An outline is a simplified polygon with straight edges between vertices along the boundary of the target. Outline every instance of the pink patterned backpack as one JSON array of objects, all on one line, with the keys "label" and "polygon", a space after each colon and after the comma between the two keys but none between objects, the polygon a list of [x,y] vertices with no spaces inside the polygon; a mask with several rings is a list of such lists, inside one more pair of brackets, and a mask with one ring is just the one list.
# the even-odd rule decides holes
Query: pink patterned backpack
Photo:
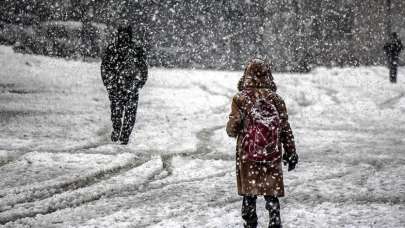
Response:
[{"label": "pink patterned backpack", "polygon": [[278,159],[280,153],[279,152],[280,118],[277,110],[274,104],[269,99],[263,98],[256,98],[253,90],[247,90],[243,92],[248,99],[246,112],[244,118],[244,128],[242,134],[242,144],[243,153],[242,158],[252,161],[261,162],[270,162]]}]

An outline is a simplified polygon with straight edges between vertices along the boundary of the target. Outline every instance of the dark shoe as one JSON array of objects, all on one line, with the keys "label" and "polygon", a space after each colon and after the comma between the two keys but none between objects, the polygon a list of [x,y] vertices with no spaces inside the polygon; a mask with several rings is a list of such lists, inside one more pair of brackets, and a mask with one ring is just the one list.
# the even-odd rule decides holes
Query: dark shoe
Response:
[{"label": "dark shoe", "polygon": [[244,226],[244,228],[257,228],[257,224],[258,226],[257,222],[255,223],[249,224],[245,223]]},{"label": "dark shoe", "polygon": [[277,197],[267,196],[265,196],[266,204],[266,208],[269,212],[269,224],[268,228],[280,228],[282,227],[281,223],[280,210],[280,205],[279,201]]},{"label": "dark shoe", "polygon": [[255,196],[245,196],[243,197],[242,208],[242,217],[244,221],[244,227],[247,228],[256,228],[258,224],[257,221],[258,220],[256,212],[256,201],[257,197]]},{"label": "dark shoe", "polygon": [[119,133],[113,131],[111,134],[111,141],[113,142],[117,142],[119,139]]},{"label": "dark shoe", "polygon": [[120,139],[119,139],[122,145],[127,145],[129,141],[129,137],[126,137],[121,135]]}]

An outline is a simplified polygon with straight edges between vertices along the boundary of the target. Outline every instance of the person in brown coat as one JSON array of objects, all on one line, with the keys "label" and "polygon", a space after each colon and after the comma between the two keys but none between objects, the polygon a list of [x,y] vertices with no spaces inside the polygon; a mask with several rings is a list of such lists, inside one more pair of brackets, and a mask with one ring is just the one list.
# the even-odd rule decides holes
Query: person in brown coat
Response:
[{"label": "person in brown coat", "polygon": [[[256,201],[257,196],[264,196],[266,203],[266,208],[269,212],[270,219],[269,228],[281,227],[280,210],[280,206],[278,197],[284,197],[284,189],[282,169],[282,159],[288,166],[288,171],[293,170],[298,161],[298,156],[296,152],[294,138],[288,119],[287,109],[283,99],[276,92],[277,88],[275,84],[271,73],[270,66],[260,59],[253,59],[247,65],[244,74],[238,84],[238,88],[239,92],[233,97],[232,102],[231,111],[226,129],[228,136],[237,138],[236,155],[236,173],[238,194],[243,196],[242,211],[242,217],[245,221],[244,226],[251,228],[257,227]],[[247,121],[245,119],[251,103],[246,95],[246,91],[252,91],[256,99],[264,99],[273,104],[278,114],[279,125],[278,132],[278,147],[271,161],[259,162],[247,159],[242,144],[245,126]],[[285,153],[282,156],[282,147]]]}]

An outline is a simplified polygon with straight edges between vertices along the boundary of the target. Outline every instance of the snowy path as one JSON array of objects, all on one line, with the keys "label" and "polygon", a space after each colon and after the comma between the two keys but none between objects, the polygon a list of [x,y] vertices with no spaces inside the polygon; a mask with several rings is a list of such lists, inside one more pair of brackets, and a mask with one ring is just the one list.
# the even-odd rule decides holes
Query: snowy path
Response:
[{"label": "snowy path", "polygon": [[[152,69],[150,79],[142,92],[136,129],[128,147],[109,143],[110,123],[107,97],[99,77],[98,64],[69,61],[13,53],[9,47],[0,46],[0,53],[0,165],[0,227],[213,227],[241,227],[240,212],[241,199],[236,193],[234,166],[234,140],[227,137],[224,130],[232,94],[233,95],[240,72]],[[405,227],[405,68],[399,68],[399,84],[388,84],[387,69],[380,67],[357,68],[331,69],[320,68],[308,75],[280,74],[275,75],[281,93],[287,103],[301,161],[296,171],[285,174],[287,196],[281,200],[282,216],[285,227]],[[266,227],[267,219],[263,199],[258,202],[260,227]]]}]

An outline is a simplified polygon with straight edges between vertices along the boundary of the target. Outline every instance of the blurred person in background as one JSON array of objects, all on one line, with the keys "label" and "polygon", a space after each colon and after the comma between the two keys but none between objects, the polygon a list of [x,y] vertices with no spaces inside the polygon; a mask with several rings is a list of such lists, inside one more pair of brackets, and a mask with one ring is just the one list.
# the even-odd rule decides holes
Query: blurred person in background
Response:
[{"label": "blurred person in background", "polygon": [[390,80],[393,84],[397,82],[397,71],[398,67],[399,55],[403,48],[403,45],[397,33],[393,32],[390,36],[390,40],[384,45],[384,50],[386,55],[387,55],[390,72],[389,74]]}]

